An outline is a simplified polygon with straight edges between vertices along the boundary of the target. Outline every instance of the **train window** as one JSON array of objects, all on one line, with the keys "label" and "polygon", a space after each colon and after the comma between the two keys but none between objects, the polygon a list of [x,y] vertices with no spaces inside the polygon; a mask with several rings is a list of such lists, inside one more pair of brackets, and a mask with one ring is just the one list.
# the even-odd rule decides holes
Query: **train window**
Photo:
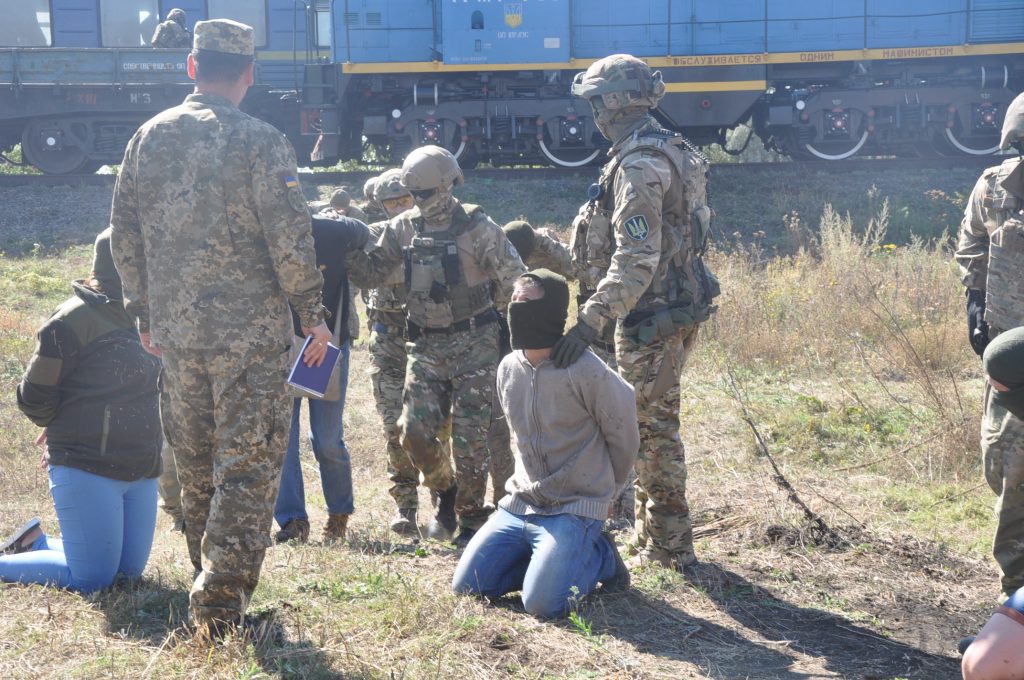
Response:
[{"label": "train window", "polygon": [[316,34],[318,47],[330,47],[331,43],[331,16],[330,5],[326,3],[318,3],[315,8],[316,18]]},{"label": "train window", "polygon": [[0,24],[0,46],[51,46],[52,39],[49,0],[19,0],[18,2],[8,3],[3,12],[3,20]]},{"label": "train window", "polygon": [[101,40],[104,47],[129,47],[148,46],[158,23],[158,0],[101,0],[100,5]]},{"label": "train window", "polygon": [[484,19],[482,11],[474,11],[471,16],[471,30],[480,30],[484,29]]},{"label": "train window", "polygon": [[208,18],[229,18],[246,24],[253,27],[256,46],[265,46],[267,42],[266,2],[253,0],[208,0]]}]

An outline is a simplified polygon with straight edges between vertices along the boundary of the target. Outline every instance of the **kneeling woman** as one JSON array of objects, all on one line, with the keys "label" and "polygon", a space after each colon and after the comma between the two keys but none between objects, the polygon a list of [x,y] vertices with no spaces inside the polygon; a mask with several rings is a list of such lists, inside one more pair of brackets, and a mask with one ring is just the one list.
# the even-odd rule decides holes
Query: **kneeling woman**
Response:
[{"label": "kneeling woman", "polygon": [[158,388],[159,360],[144,351],[133,322],[123,308],[121,283],[110,254],[109,228],[96,239],[92,278],[72,283],[74,296],[62,304],[38,333],[38,345],[17,392],[19,409],[35,424],[46,428],[37,441],[44,444],[51,491],[62,535],[60,540],[42,534],[38,521],[29,522],[0,548],[0,581],[41,583],[88,592],[110,586],[117,575],[140,576],[146,564],[153,540],[161,442]]}]

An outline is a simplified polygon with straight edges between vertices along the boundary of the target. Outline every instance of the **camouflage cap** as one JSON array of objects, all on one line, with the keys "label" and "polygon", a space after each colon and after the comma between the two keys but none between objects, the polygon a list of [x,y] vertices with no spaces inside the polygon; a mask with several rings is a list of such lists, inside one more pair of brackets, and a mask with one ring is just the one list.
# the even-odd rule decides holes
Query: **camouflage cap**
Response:
[{"label": "camouflage cap", "polygon": [[247,56],[254,56],[254,31],[252,27],[242,23],[227,19],[215,19],[206,21],[199,21],[195,23],[193,49],[197,51],[217,52]]},{"label": "camouflage cap", "polygon": [[351,203],[351,197],[345,189],[337,189],[331,194],[330,201],[330,205],[335,208],[347,208]]},{"label": "camouflage cap", "polygon": [[1008,149],[1015,143],[1024,140],[1024,93],[1021,93],[1011,102],[1006,111],[1001,133],[1000,149]]}]

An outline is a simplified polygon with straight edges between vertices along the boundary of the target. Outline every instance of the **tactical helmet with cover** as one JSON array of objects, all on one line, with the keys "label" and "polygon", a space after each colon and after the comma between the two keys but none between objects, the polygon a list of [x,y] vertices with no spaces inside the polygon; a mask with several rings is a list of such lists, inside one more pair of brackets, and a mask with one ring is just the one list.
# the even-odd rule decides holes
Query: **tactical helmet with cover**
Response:
[{"label": "tactical helmet with cover", "polygon": [[665,93],[665,85],[660,71],[652,72],[644,61],[628,54],[615,54],[596,61],[584,72],[577,73],[572,86],[572,94],[591,101],[599,95],[604,107],[613,110],[634,107],[655,108]]},{"label": "tactical helmet with cover", "polygon": [[363,195],[366,200],[371,201],[375,199],[375,195],[374,194],[376,185],[380,177],[371,177],[363,184]]},{"label": "tactical helmet with cover", "polygon": [[175,8],[170,10],[166,16],[167,20],[173,21],[184,27],[186,22],[186,14],[181,8]]},{"label": "tactical helmet with cover", "polygon": [[1015,145],[1024,154],[1024,93],[1021,93],[1011,102],[1006,111],[1001,133],[1000,149],[1006,150]]},{"label": "tactical helmet with cover", "polygon": [[374,201],[383,212],[389,217],[393,217],[407,209],[412,208],[412,195],[401,183],[401,168],[391,168],[375,178]]},{"label": "tactical helmet with cover", "polygon": [[424,146],[414,150],[406,157],[401,170],[401,184],[411,193],[422,216],[428,219],[445,215],[452,206],[452,192],[454,187],[464,182],[463,173],[454,155],[446,149],[436,146]]}]

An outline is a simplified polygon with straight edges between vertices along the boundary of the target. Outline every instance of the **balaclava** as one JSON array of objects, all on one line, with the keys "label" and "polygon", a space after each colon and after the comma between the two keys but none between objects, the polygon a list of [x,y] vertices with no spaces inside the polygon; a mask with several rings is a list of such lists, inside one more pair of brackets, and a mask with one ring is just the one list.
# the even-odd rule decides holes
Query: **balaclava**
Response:
[{"label": "balaclava", "polygon": [[640,128],[650,120],[649,109],[644,106],[627,107],[622,109],[612,110],[605,106],[601,97],[595,97],[590,100],[594,115],[595,123],[604,137],[614,144],[618,143],[627,135]]},{"label": "balaclava", "polygon": [[113,261],[110,242],[111,234],[111,226],[98,235],[95,241],[92,275],[99,282],[108,298],[112,300],[122,300],[123,296],[121,279]]},{"label": "balaclava", "polygon": [[538,283],[545,293],[541,299],[510,302],[508,309],[508,321],[511,334],[511,345],[513,349],[543,349],[551,347],[562,337],[567,318],[569,299],[569,290],[566,280],[561,276],[546,269],[536,269],[524,275]]},{"label": "balaclava", "polygon": [[523,262],[526,263],[535,248],[535,234],[531,225],[525,221],[519,220],[507,223],[503,228],[505,235],[515,248]]},{"label": "balaclava", "polygon": [[999,334],[986,348],[983,358],[985,372],[996,381],[1009,388],[1006,392],[992,389],[990,396],[994,403],[1004,408],[1019,419],[1024,419],[1024,327],[1020,327]]}]

